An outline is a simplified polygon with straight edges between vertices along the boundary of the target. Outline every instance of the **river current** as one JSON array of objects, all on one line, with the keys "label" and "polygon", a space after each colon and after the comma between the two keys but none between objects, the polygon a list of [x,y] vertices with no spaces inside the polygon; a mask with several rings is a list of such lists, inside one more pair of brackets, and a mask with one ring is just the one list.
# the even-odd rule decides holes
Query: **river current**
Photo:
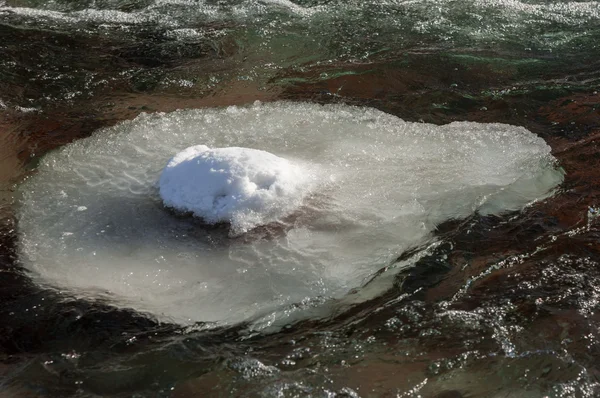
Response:
[{"label": "river current", "polygon": [[[198,396],[283,397],[591,397],[599,396],[600,258],[598,214],[600,183],[600,2],[592,1],[526,0],[370,1],[0,0],[0,395],[12,397],[194,397]],[[274,223],[232,237],[223,226],[210,226],[162,208],[155,183],[169,158],[187,146],[200,144],[217,147],[240,146],[269,151],[301,165],[312,181],[295,211]]]}]

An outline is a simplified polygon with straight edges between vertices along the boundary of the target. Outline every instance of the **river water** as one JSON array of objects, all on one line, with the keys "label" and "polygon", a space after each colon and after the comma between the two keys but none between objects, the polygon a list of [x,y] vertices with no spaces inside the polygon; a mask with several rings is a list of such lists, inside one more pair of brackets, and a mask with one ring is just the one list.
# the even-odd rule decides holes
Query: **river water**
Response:
[{"label": "river water", "polygon": [[[600,186],[600,1],[527,0],[381,1],[236,1],[146,0],[140,1],[0,0],[0,396],[150,397],[240,396],[291,397],[592,397],[600,395],[600,255],[598,213]],[[328,212],[311,202],[315,216],[230,243],[228,234],[167,216],[150,200],[140,205],[132,199],[151,185],[116,187],[130,196],[116,196],[100,182],[125,170],[137,182],[154,179],[140,164],[155,170],[182,146],[206,142],[219,146],[243,144],[334,167],[351,167],[345,184],[322,195],[336,200],[338,212]],[[116,299],[114,274],[145,265],[168,245],[168,263],[186,271],[168,281],[199,278],[190,253],[199,250],[196,241],[162,238],[155,225],[195,232],[194,239],[210,242],[212,262],[230,283],[206,296],[189,295],[183,287],[177,300],[166,304],[142,278],[125,301]],[[308,251],[315,259],[310,272],[286,274],[285,282],[269,283],[251,267],[233,266],[229,275],[219,253],[224,243],[242,254],[231,261],[280,266],[288,258],[268,245],[306,246],[297,255],[302,265]],[[110,215],[114,228],[130,232],[98,240],[100,215]],[[514,196],[486,203],[487,190],[505,186]],[[494,129],[504,131],[505,141],[486,138]],[[80,187],[71,171],[81,169],[86,178]],[[545,169],[527,161],[543,153]],[[293,291],[277,302],[269,291]],[[92,247],[100,249],[101,260],[89,260]],[[220,127],[208,132],[206,119],[217,120]],[[546,177],[524,181],[519,172]],[[372,207],[362,193],[376,193]],[[477,123],[435,127],[460,120]],[[219,315],[234,306],[235,318]],[[137,167],[128,161],[133,147]],[[255,306],[271,304],[266,314]],[[371,180],[359,172],[373,169]]]}]

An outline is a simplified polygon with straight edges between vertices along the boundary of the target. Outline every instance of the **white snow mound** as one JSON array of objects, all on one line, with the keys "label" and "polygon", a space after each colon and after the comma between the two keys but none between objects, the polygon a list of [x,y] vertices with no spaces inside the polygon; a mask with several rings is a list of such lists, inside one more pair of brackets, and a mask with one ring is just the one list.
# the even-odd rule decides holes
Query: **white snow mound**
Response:
[{"label": "white snow mound", "polygon": [[171,159],[163,170],[159,182],[159,192],[165,206],[184,212],[190,212],[211,224],[222,222],[230,223],[232,233],[242,233],[257,226],[271,222],[287,215],[299,206],[307,190],[308,175],[298,166],[285,159],[265,151],[240,147],[210,148],[204,145],[196,145],[179,152]]}]

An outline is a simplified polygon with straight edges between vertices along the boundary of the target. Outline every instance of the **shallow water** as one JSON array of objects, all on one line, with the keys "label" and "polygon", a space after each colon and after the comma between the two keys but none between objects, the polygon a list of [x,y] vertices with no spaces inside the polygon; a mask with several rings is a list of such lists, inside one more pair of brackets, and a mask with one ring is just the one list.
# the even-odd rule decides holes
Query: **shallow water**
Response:
[{"label": "shallow water", "polygon": [[[597,1],[380,1],[358,2],[316,1],[52,1],[0,0],[0,216],[2,220],[0,299],[0,393],[10,396],[401,396],[447,397],[492,396],[598,396],[598,300],[600,251],[596,208],[600,186],[596,144],[600,130],[599,71],[600,5]],[[285,290],[309,300],[287,299],[273,303],[273,289],[259,291],[275,309],[255,318],[252,310],[219,325],[203,322],[196,306],[182,305],[160,312],[155,305],[169,303],[161,298],[150,305],[135,303],[140,295],[153,296],[150,278],[134,278],[139,291],[123,299],[110,290],[119,284],[94,268],[103,262],[118,272],[144,271],[158,249],[147,238],[165,239],[147,216],[193,232],[219,250],[228,239],[226,231],[203,229],[186,219],[173,219],[153,200],[136,203],[135,196],[152,195],[149,185],[166,160],[182,147],[167,139],[173,130],[183,135],[193,120],[213,111],[182,111],[161,116],[152,112],[235,105],[251,110],[256,99],[332,103],[337,118],[347,103],[385,118],[439,124],[460,120],[523,126],[533,133],[535,153],[546,154],[545,139],[566,175],[555,194],[523,208],[532,198],[541,197],[558,181],[553,167],[540,186],[526,184],[511,193],[529,193],[511,204],[512,196],[479,208],[477,189],[433,194],[443,175],[454,187],[499,176],[510,186],[518,170],[539,171],[538,165],[521,166],[522,157],[506,158],[499,149],[527,150],[522,141],[481,142],[481,150],[469,150],[490,127],[461,125],[462,138],[437,141],[447,128],[418,123],[407,129],[411,151],[404,153],[397,148],[409,144],[386,130],[380,142],[367,135],[356,145],[327,128],[313,134],[338,149],[326,163],[330,175],[345,161],[353,166],[349,185],[337,184],[342,216],[365,221],[364,208],[372,208],[371,236],[363,225],[343,232],[357,235],[346,247],[329,242],[327,265],[340,265],[339,257],[361,258],[369,266],[331,275],[326,294],[318,295],[310,286],[310,273],[303,274],[304,292],[293,273]],[[390,186],[412,182],[418,197],[446,198],[451,207],[435,209],[424,230],[416,234],[405,222],[393,222],[407,191],[394,191]],[[129,161],[121,153],[134,129],[151,124],[165,130],[151,163]],[[287,224],[235,242],[236,247],[250,248],[301,239]],[[297,214],[292,226],[335,225],[320,206],[337,194],[331,187],[306,205],[318,215]],[[220,119],[220,135],[198,129],[188,132],[186,146],[200,137],[229,144],[237,130]],[[353,150],[369,146],[402,168],[402,174],[364,164],[378,162]],[[213,301],[222,307],[245,291],[221,268],[228,284]],[[265,127],[245,121],[242,126],[258,128],[252,142],[288,156],[283,143],[264,141]],[[356,199],[352,185],[364,192],[400,192],[391,202]],[[107,214],[121,230],[99,236],[101,215]],[[300,142],[289,128],[271,132],[298,150]],[[309,116],[316,105],[307,105],[299,116],[318,126],[319,118]],[[236,272],[235,278],[267,283],[257,274]],[[90,260],[92,245],[106,251],[100,260]],[[57,273],[44,279],[38,273],[44,263]],[[105,127],[110,128],[69,146],[62,145]],[[189,237],[165,241],[189,248]],[[442,153],[455,168],[431,160]],[[63,237],[69,226],[88,232]],[[277,258],[272,251],[255,255],[256,259]],[[83,184],[95,179],[114,189]],[[307,143],[304,154],[314,154],[313,141]],[[382,172],[369,181],[363,172]],[[471,167],[478,159],[490,169]],[[337,133],[359,134],[346,126]],[[138,259],[119,266],[118,258]],[[101,180],[107,170],[117,178]],[[395,116],[369,111],[372,106]],[[512,134],[524,129],[501,127]],[[152,163],[147,170],[132,166]],[[131,169],[135,178],[122,178]],[[405,155],[415,160],[401,164]]]}]

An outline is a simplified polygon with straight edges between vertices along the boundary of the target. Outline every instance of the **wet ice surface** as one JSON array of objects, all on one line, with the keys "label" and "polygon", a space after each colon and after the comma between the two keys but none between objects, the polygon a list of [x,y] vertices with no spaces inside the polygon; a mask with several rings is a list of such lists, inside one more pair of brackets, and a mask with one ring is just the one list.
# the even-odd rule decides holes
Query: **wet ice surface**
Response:
[{"label": "wet ice surface", "polygon": [[[96,133],[93,137],[75,142],[44,157],[34,175],[21,185],[18,209],[20,256],[38,282],[60,287],[80,297],[105,299],[117,306],[128,307],[179,323],[212,322],[223,325],[252,319],[256,328],[282,325],[302,316],[321,317],[331,313],[331,298],[342,299],[353,287],[357,289],[406,250],[433,242],[432,230],[445,220],[466,218],[474,213],[497,214],[518,209],[549,194],[562,180],[562,172],[557,169],[546,142],[522,128],[499,124],[455,123],[443,126],[406,122],[377,110],[339,105],[325,106],[301,103],[256,104],[252,106],[183,111],[168,114],[142,115],[135,120]],[[306,167],[305,173],[315,181],[311,193],[299,201],[295,211],[233,240],[224,229],[207,228],[190,217],[178,217],[163,208],[156,185],[162,169],[174,154],[197,143],[214,148],[235,146],[264,150]],[[390,279],[353,294],[352,304],[373,297],[389,288]]]}]

